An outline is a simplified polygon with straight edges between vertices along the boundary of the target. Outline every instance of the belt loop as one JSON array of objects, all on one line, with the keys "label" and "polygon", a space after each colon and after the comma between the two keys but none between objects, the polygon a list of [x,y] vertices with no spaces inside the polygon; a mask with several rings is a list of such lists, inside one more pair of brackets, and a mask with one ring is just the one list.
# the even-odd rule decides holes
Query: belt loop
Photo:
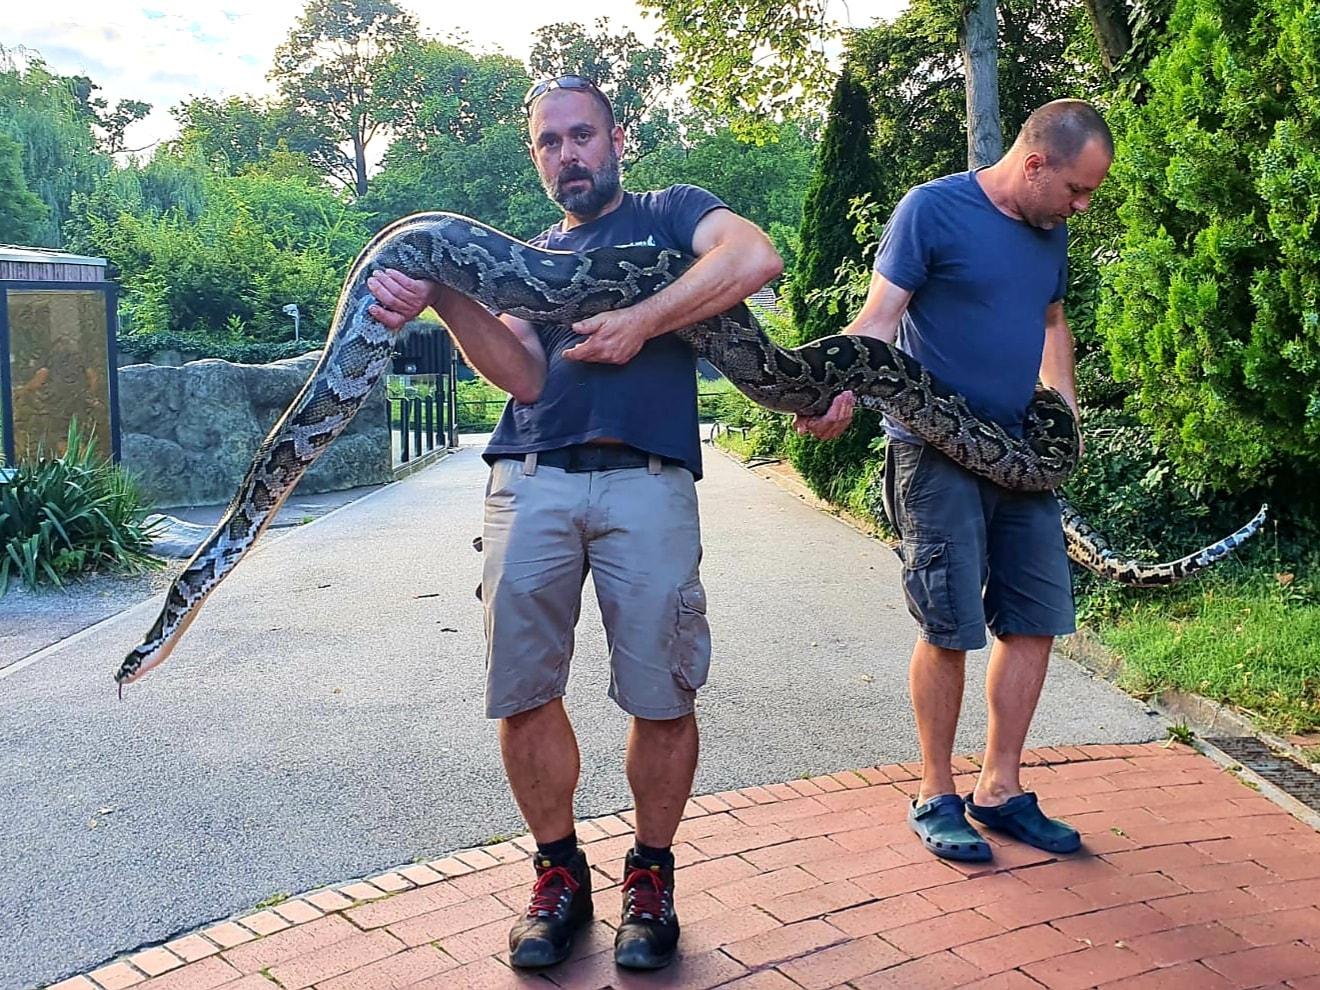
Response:
[{"label": "belt loop", "polygon": [[650,454],[648,461],[648,470],[650,475],[659,475],[662,471],[662,460],[658,455]]},{"label": "belt loop", "polygon": [[524,476],[530,477],[535,475],[538,467],[538,452],[530,452],[525,455],[523,471]]}]

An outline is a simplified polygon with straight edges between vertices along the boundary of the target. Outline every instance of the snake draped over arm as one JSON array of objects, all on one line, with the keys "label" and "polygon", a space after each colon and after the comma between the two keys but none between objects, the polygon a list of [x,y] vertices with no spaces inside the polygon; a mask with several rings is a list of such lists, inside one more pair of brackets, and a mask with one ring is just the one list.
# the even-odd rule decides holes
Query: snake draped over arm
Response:
[{"label": "snake draped over arm", "polygon": [[[258,539],[306,470],[350,422],[389,365],[396,339],[367,312],[374,301],[365,283],[374,269],[389,268],[449,286],[492,310],[540,323],[570,323],[644,299],[677,279],[692,263],[690,256],[649,246],[595,249],[578,253],[538,249],[468,218],[448,213],[424,213],[405,218],[381,230],[363,250],[348,274],[321,359],[301,391],[264,440],[221,521],[171,585],[162,611],[141,644],[129,653],[114,676],[121,688],[165,660],[210,594]],[[842,390],[853,390],[860,405],[887,414],[969,470],[1008,489],[1053,492],[1078,464],[1078,426],[1059,393],[1041,387],[1031,403],[1022,439],[972,414],[965,400],[890,343],[854,335],[832,335],[790,350],[775,344],[742,303],[730,311],[675,332],[753,401],[779,413],[820,414]],[[1132,586],[1149,587],[1181,581],[1223,559],[1263,525],[1265,508],[1237,532],[1175,562],[1145,563],[1116,554],[1073,508],[1063,501],[1063,521],[1070,558],[1100,575]]]}]

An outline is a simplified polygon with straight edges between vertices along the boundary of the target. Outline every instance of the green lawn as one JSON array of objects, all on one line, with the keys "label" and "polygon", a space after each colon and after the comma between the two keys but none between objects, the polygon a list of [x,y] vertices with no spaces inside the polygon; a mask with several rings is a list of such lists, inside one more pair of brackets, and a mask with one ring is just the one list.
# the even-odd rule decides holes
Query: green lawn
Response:
[{"label": "green lawn", "polygon": [[1320,605],[1289,601],[1285,593],[1220,586],[1206,587],[1204,594],[1182,601],[1178,608],[1141,606],[1100,627],[1101,640],[1123,661],[1123,686],[1132,692],[1143,693],[1169,688],[1182,689],[1239,706],[1255,714],[1265,727],[1282,733],[1320,730]]}]

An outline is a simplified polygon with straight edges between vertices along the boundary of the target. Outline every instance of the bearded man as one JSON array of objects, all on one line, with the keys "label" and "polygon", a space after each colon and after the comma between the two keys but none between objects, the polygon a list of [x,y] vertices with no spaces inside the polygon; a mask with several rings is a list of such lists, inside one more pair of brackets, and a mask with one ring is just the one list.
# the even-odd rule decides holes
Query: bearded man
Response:
[{"label": "bearded man", "polygon": [[491,466],[483,531],[488,717],[500,720],[500,745],[511,789],[538,847],[533,858],[536,876],[528,908],[510,931],[510,962],[519,967],[547,967],[568,957],[574,933],[593,913],[590,869],[575,835],[573,801],[579,773],[578,745],[563,703],[585,573],[592,574],[609,648],[610,696],[631,718],[625,766],[636,809],[636,843],[626,855],[614,958],[621,967],[653,970],[671,962],[678,944],[672,841],[692,786],[699,750],[694,698],[707,679],[711,649],[699,564],[701,549],[695,482],[702,476],[694,353],[670,332],[727,310],[781,273],[782,261],[764,233],[705,190],[685,184],[639,195],[621,189],[619,163],[625,137],[603,92],[585,76],[564,75],[534,84],[526,95],[531,157],[548,195],[564,210],[564,219],[532,241],[539,246],[572,251],[643,243],[685,252],[698,260],[679,280],[642,302],[567,326],[538,325],[506,315],[496,316],[451,289],[386,270],[371,278],[375,318],[395,330],[429,306],[439,314],[474,369],[512,395],[484,455]]}]

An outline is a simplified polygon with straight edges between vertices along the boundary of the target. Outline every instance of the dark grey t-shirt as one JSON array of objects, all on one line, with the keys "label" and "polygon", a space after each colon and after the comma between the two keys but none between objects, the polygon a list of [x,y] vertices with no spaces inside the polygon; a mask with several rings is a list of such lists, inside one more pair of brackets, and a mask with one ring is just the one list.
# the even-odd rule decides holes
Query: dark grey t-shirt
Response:
[{"label": "dark grey t-shirt", "polygon": [[[1062,223],[1048,232],[1007,216],[991,203],[971,171],[940,178],[913,188],[901,199],[883,233],[874,269],[898,287],[914,293],[898,330],[897,346],[963,395],[974,412],[1020,436],[1042,361],[1047,306],[1064,298],[1067,282],[1067,229]],[[887,421],[888,435],[914,443],[922,442],[895,422]]]},{"label": "dark grey t-shirt", "polygon": [[[621,366],[563,359],[563,350],[585,339],[562,325],[538,324],[536,329],[548,358],[547,377],[540,399],[530,406],[510,398],[485,453],[486,459],[560,448],[601,438],[615,438],[641,450],[678,461],[699,479],[702,473],[696,402],[696,364],[692,349],[670,333],[648,341],[631,361]],[[712,210],[725,207],[719,199],[704,189],[689,185],[675,185],[659,191],[638,194],[626,192],[620,206],[608,214],[568,230],[553,226],[531,243],[557,250],[584,250],[597,247],[649,244],[693,254],[692,238],[699,221]]]}]

